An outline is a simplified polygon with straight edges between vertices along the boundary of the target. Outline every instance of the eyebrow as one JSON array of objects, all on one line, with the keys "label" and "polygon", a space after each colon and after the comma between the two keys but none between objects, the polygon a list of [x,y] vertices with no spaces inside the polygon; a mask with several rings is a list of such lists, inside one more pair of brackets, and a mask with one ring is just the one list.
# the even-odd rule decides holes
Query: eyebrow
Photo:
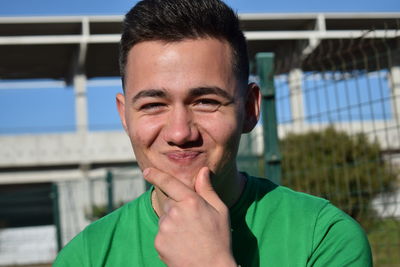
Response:
[{"label": "eyebrow", "polygon": [[189,95],[192,97],[197,97],[205,95],[212,94],[220,96],[232,102],[233,98],[229,93],[222,89],[218,87],[196,87],[198,88],[194,88],[190,89]]},{"label": "eyebrow", "polygon": [[[224,90],[218,87],[214,86],[208,87],[209,86],[206,86],[202,87],[198,87],[189,89],[189,97],[195,98],[196,97],[200,97],[200,96],[212,94],[220,96],[228,100],[229,101],[233,101],[233,97],[228,93]],[[132,103],[134,103],[139,100],[139,99],[148,97],[161,98],[165,98],[169,95],[168,94],[165,89],[147,89],[141,91],[135,95],[132,99]]]},{"label": "eyebrow", "polygon": [[158,89],[149,89],[141,91],[132,98],[132,103],[134,103],[141,98],[149,97],[153,97],[162,98],[167,96],[167,93],[164,91],[166,90]]}]

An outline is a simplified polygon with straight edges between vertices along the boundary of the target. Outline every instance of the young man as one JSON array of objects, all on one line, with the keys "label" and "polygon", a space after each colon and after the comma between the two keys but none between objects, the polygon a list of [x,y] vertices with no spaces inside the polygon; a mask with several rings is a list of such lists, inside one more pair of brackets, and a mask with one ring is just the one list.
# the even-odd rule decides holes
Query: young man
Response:
[{"label": "young man", "polygon": [[278,186],[267,180],[250,177],[238,171],[235,161],[241,134],[251,131],[258,121],[260,107],[260,92],[256,84],[248,84],[248,63],[246,43],[235,13],[220,0],[143,0],[126,14],[121,42],[120,62],[124,93],[117,95],[117,104],[122,123],[131,141],[143,177],[155,186],[137,199],[89,226],[66,246],[56,260],[55,266],[289,266],[371,266],[371,257],[368,242],[359,225],[327,201]]}]

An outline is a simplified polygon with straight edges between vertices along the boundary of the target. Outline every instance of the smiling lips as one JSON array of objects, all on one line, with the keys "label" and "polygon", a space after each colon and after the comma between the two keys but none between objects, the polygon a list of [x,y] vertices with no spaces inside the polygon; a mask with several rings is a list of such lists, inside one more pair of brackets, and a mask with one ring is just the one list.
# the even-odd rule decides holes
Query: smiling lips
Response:
[{"label": "smiling lips", "polygon": [[164,154],[171,160],[176,161],[182,161],[180,162],[189,161],[195,159],[197,156],[201,154],[201,152],[197,151],[171,151],[173,152],[168,152]]}]

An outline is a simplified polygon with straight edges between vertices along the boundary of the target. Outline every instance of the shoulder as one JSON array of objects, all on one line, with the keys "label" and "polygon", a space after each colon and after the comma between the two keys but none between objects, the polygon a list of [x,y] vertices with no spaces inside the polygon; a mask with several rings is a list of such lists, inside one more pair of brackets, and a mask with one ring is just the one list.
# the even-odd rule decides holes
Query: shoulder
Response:
[{"label": "shoulder", "polygon": [[277,222],[278,227],[284,227],[286,230],[291,229],[287,233],[293,240],[295,236],[303,241],[307,240],[310,244],[307,249],[310,256],[309,259],[310,266],[324,266],[328,265],[341,266],[371,266],[371,253],[368,241],[365,232],[357,222],[343,211],[331,204],[328,200],[314,196],[305,193],[297,192],[286,187],[276,185],[266,179],[252,178],[256,186],[257,195],[258,201],[261,207],[269,206],[271,211],[268,215],[270,219]]},{"label": "shoulder", "polygon": [[303,217],[305,213],[311,215],[317,216],[321,209],[322,209],[329,204],[328,200],[305,193],[295,191],[291,189],[284,186],[277,185],[267,179],[260,178],[256,177],[249,177],[249,180],[253,187],[255,192],[257,202],[263,202],[268,203],[268,206],[279,207],[282,212],[289,212],[294,215],[298,214],[302,214]]},{"label": "shoulder", "polygon": [[146,197],[148,193],[146,192],[140,196],[136,199],[132,201],[127,203],[121,207],[112,212],[87,226],[82,232],[85,239],[88,239],[92,242],[96,242],[96,239],[100,238],[102,239],[109,234],[111,234],[118,227],[123,227],[125,222],[130,221],[134,217],[137,212],[140,212],[142,206],[145,201]]},{"label": "shoulder", "polygon": [[68,266],[90,266],[90,260],[93,253],[97,253],[101,254],[103,250],[107,250],[109,244],[111,244],[117,232],[123,232],[122,228],[127,227],[127,222],[131,222],[133,223],[135,215],[140,212],[145,201],[145,199],[148,193],[146,192],[136,199],[128,203],[109,214],[87,226],[87,227],[70,241],[59,253],[53,266],[59,267]]},{"label": "shoulder", "polygon": [[88,258],[83,255],[87,255],[86,250],[85,242],[84,242],[82,233],[80,233],[69,242],[59,253],[54,263],[53,262],[53,267],[61,267],[84,266],[90,266],[89,261],[88,263]]},{"label": "shoulder", "polygon": [[312,248],[313,254],[310,260],[313,266],[323,266],[328,262],[333,263],[338,266],[372,266],[372,258],[370,246],[368,240],[364,231],[356,221],[344,212],[329,203],[319,212],[313,231],[313,244]]},{"label": "shoulder", "polygon": [[[279,236],[280,235],[292,242],[299,240],[306,241],[307,245],[311,243],[310,234],[313,230],[318,219],[320,212],[330,203],[327,200],[303,193],[294,191],[286,187],[277,185],[266,179],[249,177],[248,183],[245,190],[242,203],[244,204],[242,209],[246,211],[246,219],[249,224],[254,224],[261,233],[266,226]],[[289,238],[294,235],[298,236],[297,239]]]}]

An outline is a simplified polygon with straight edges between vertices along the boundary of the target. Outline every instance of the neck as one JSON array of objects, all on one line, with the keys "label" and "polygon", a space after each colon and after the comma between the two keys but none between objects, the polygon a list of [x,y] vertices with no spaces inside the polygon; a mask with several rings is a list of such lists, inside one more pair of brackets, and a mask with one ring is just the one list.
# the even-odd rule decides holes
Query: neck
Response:
[{"label": "neck", "polygon": [[[247,180],[246,176],[236,171],[233,178],[232,177],[212,177],[213,186],[218,195],[228,208],[232,207],[239,199],[244,189]],[[153,208],[158,216],[160,217],[164,214],[163,209],[164,204],[168,198],[159,188],[155,187],[152,192],[151,199]]]}]

